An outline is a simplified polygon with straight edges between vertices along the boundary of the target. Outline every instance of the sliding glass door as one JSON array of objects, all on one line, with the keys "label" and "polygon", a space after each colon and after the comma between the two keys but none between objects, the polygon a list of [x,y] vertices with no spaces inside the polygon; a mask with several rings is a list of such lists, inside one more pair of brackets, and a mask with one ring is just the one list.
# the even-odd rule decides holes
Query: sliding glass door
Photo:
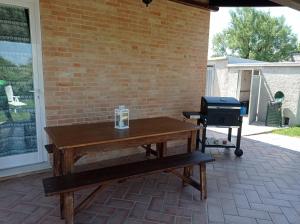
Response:
[{"label": "sliding glass door", "polygon": [[4,0],[0,0],[0,169],[5,169],[25,165],[42,162],[44,159],[41,147],[42,140],[41,129],[41,97],[39,89],[39,74],[37,55],[37,33],[35,21],[35,8],[33,3],[22,1],[23,3],[16,2],[16,4],[9,4]]}]

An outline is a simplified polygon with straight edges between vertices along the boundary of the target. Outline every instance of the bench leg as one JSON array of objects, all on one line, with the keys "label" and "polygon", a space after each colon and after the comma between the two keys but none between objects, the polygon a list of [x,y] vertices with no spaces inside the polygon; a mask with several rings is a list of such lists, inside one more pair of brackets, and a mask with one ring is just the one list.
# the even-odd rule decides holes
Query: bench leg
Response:
[{"label": "bench leg", "polygon": [[202,163],[199,165],[200,169],[200,179],[201,195],[201,200],[206,199],[207,197],[207,191],[206,176],[206,164],[204,163]]},{"label": "bench leg", "polygon": [[70,193],[64,193],[64,207],[65,223],[68,224],[73,224],[74,222],[74,193],[72,192],[68,192]]}]

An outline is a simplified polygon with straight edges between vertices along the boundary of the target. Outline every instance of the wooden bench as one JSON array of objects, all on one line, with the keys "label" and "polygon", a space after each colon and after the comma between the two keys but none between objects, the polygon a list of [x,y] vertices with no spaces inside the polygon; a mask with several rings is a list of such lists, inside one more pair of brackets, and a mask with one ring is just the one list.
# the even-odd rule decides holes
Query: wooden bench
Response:
[{"label": "wooden bench", "polygon": [[[206,182],[206,163],[215,160],[210,154],[204,154],[198,151],[190,153],[143,161],[127,164],[110,167],[70,174],[71,175],[60,176],[47,178],[43,180],[44,190],[46,196],[51,196],[63,193],[65,202],[64,212],[66,221],[66,224],[73,223],[74,215],[81,209],[87,206],[96,193],[105,186],[111,182],[158,172],[165,171],[173,173],[180,178],[186,183],[194,187],[201,192],[201,199],[205,199],[207,197]],[[94,192],[89,197],[83,201],[74,209],[74,192],[88,187],[92,187],[94,186],[98,186]],[[186,171],[184,175],[174,169],[189,168],[194,165],[199,165],[200,171],[200,180],[199,182],[188,176]]]}]

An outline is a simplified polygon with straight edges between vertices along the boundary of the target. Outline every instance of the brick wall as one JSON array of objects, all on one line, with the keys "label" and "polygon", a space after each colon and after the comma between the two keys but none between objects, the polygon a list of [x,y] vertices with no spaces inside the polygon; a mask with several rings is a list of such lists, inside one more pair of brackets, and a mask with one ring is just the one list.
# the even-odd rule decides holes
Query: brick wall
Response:
[{"label": "brick wall", "polygon": [[139,0],[40,0],[42,28],[43,56],[47,125],[56,125],[109,120],[113,119],[113,108],[122,103],[130,108],[131,118],[150,117],[165,115],[176,117],[180,117],[182,110],[198,109],[201,96],[204,92],[209,25],[209,12],[186,6],[165,0],[155,0],[148,8]]}]

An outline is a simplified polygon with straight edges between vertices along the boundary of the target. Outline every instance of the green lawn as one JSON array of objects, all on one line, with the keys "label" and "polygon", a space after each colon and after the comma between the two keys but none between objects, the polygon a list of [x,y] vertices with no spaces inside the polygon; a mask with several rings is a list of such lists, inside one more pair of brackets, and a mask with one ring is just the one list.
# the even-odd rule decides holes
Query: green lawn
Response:
[{"label": "green lawn", "polygon": [[291,127],[283,129],[274,130],[273,133],[278,134],[294,137],[299,137],[300,139],[300,126],[294,126],[296,127]]},{"label": "green lawn", "polygon": [[[11,111],[11,115],[13,119],[14,122],[18,122],[29,121],[30,119],[30,113],[25,111],[26,112],[19,112],[22,110],[18,110],[19,108],[24,109],[34,109],[34,100],[32,99],[27,99],[21,101],[27,104],[27,105],[18,108],[18,106],[15,113],[14,108],[15,107],[10,106]],[[0,110],[0,123],[3,123],[7,121],[7,118],[2,110]]]}]

